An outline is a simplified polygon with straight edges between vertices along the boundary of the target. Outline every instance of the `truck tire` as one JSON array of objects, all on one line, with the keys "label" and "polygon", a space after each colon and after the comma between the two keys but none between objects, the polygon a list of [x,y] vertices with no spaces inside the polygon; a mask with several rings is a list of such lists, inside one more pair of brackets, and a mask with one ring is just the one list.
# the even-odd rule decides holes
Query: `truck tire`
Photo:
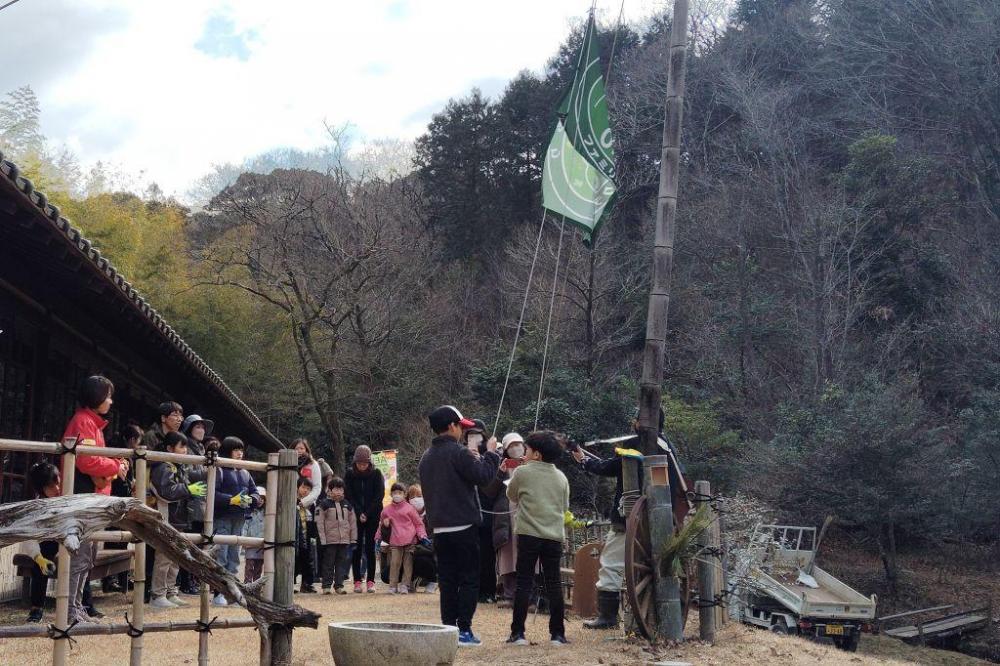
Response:
[{"label": "truck tire", "polygon": [[841,637],[836,637],[833,639],[835,647],[841,650],[852,652],[856,652],[858,648],[860,640],[860,632],[854,631],[849,636]]},{"label": "truck tire", "polygon": [[771,632],[782,635],[787,635],[791,633],[785,619],[778,617],[772,624],[770,628]]}]

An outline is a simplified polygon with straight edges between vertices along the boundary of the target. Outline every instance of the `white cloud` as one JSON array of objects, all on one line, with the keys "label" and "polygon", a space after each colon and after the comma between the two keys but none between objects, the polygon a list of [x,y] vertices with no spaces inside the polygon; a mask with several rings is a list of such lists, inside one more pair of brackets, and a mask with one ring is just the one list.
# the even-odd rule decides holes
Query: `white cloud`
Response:
[{"label": "white cloud", "polygon": [[[51,140],[71,146],[86,164],[101,160],[146,173],[169,193],[181,193],[214,163],[235,162],[276,146],[311,148],[327,142],[323,121],[353,123],[363,136],[414,138],[424,130],[430,109],[440,109],[448,98],[465,95],[476,82],[507,81],[523,69],[540,71],[565,37],[571,24],[584,18],[588,2],[510,0],[505,3],[450,0],[342,2],[241,0],[237,2],[84,0],[75,4],[116,17],[113,26],[91,42],[89,51],[31,83],[42,99],[44,130]],[[30,33],[38,22],[14,11],[20,3],[0,14],[1,27]],[[626,20],[640,19],[663,7],[658,1],[631,0],[626,5]],[[599,15],[605,24],[616,20],[620,3],[606,0],[597,3]],[[37,34],[32,41],[40,47],[50,39],[73,39],[71,23],[60,27],[64,34]]]}]

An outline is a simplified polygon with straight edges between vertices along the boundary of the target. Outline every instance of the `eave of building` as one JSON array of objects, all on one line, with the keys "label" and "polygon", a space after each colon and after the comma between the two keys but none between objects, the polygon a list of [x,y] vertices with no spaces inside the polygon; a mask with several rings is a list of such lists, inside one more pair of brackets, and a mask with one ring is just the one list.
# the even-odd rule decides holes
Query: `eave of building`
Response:
[{"label": "eave of building", "polygon": [[242,426],[253,431],[253,445],[266,451],[271,451],[283,448],[281,442],[271,433],[260,419],[183,339],[136,289],[67,218],[61,215],[58,207],[50,203],[42,192],[35,190],[31,181],[22,175],[17,165],[9,160],[0,152],[0,211],[13,215],[19,210],[29,211],[33,219],[47,226],[52,234],[59,239],[68,251],[59,260],[79,264],[74,268],[90,273],[92,277],[108,286],[125,309],[131,309],[140,321],[177,352],[187,366],[224,402],[246,422]]}]

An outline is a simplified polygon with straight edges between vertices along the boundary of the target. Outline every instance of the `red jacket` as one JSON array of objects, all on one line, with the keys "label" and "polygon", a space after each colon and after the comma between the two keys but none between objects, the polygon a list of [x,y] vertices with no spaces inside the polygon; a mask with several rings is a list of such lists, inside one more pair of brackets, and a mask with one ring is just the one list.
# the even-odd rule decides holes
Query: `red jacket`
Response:
[{"label": "red jacket", "polygon": [[[101,456],[76,456],[76,474],[75,493],[91,492],[110,495],[111,491],[110,480],[118,474],[120,464],[117,459]],[[103,431],[109,423],[93,410],[88,408],[79,408],[66,426],[63,438],[75,437],[79,445],[106,447]]]}]

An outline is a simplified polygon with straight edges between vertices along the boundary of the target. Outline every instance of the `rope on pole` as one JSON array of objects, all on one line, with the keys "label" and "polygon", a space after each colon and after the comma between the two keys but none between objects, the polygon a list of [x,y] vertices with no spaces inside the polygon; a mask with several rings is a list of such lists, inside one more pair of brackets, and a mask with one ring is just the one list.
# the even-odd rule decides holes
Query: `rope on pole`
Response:
[{"label": "rope on pole", "polygon": [[556,291],[558,281],[561,253],[565,228],[565,219],[563,219],[560,228],[560,232],[557,250],[554,275],[553,277],[549,311],[543,350],[543,356],[539,384],[538,395],[536,403],[536,411],[533,429],[537,431],[540,413],[547,363],[548,349],[549,345]]},{"label": "rope on pole", "polygon": [[540,225],[526,287],[514,340],[509,360],[496,418],[494,422],[493,435],[495,437],[498,427],[501,413],[506,394],[523,323],[530,292],[531,285],[547,216],[547,209],[543,209],[543,214]]}]

